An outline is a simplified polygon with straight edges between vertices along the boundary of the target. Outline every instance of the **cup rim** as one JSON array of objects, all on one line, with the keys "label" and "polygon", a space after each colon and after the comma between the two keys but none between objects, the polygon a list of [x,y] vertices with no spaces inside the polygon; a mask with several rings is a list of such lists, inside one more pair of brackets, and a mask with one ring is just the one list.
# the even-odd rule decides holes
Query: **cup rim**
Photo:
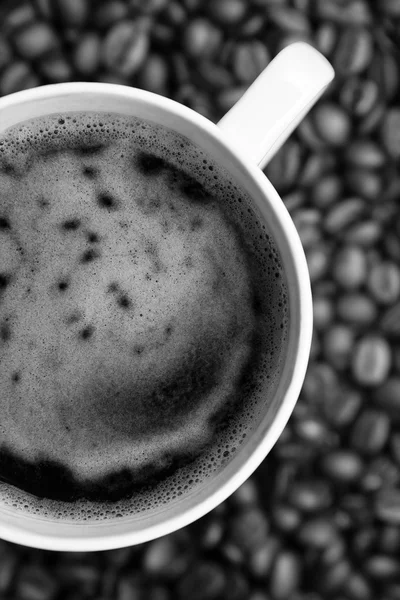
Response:
[{"label": "cup rim", "polygon": [[[292,263],[296,281],[292,282],[296,289],[298,306],[298,334],[294,351],[295,361],[290,366],[290,380],[287,384],[283,399],[272,422],[262,438],[247,457],[243,456],[237,471],[230,474],[220,487],[207,495],[198,494],[199,501],[159,523],[149,524],[140,531],[129,531],[129,518],[120,519],[126,526],[116,534],[104,533],[104,529],[112,522],[95,521],[87,524],[68,522],[68,526],[75,531],[59,536],[28,530],[20,523],[31,519],[36,523],[40,522],[39,518],[19,514],[19,520],[13,519],[7,521],[7,515],[13,512],[6,508],[0,508],[0,534],[2,538],[15,543],[51,550],[80,550],[84,551],[112,549],[146,542],[170,533],[190,524],[205,515],[225,500],[240,487],[264,460],[282,432],[295,406],[306,373],[312,336],[312,306],[311,287],[306,259],[298,233],[284,204],[278,193],[259,167],[242,155],[240,149],[234,147],[226,134],[215,124],[203,116],[171,99],[143,90],[115,84],[87,82],[53,84],[19,92],[0,98],[0,112],[33,103],[39,108],[42,101],[64,96],[73,97],[78,101],[81,94],[90,94],[122,97],[127,101],[139,102],[172,114],[175,119],[183,119],[210,138],[212,143],[223,150],[235,164],[239,163],[242,169],[258,188],[275,216],[282,232],[282,238],[289,251],[289,258]],[[59,521],[52,521],[56,529]],[[245,453],[238,451],[239,456]],[[91,526],[95,532],[90,532]]]}]

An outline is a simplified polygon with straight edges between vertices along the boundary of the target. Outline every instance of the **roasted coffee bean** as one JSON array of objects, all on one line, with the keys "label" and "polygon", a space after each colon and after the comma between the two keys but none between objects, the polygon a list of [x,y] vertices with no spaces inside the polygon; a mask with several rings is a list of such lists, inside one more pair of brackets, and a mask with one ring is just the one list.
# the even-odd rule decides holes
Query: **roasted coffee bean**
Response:
[{"label": "roasted coffee bean", "polygon": [[53,574],[43,566],[39,565],[29,565],[24,568],[18,578],[16,585],[16,593],[21,600],[51,600],[56,596],[57,584]]},{"label": "roasted coffee bean", "polygon": [[8,42],[7,41],[4,36],[0,34],[0,71],[10,63],[12,59],[12,52]]},{"label": "roasted coffee bean", "polygon": [[53,51],[57,46],[57,38],[55,33],[49,25],[43,22],[34,22],[14,35],[14,43],[16,51],[22,58],[32,60],[38,59],[45,54]]},{"label": "roasted coffee bean", "polygon": [[211,17],[220,24],[224,26],[231,26],[236,25],[244,19],[247,7],[245,0],[213,0],[209,5],[209,13]]},{"label": "roasted coffee bean", "polygon": [[278,189],[283,191],[295,183],[299,174],[301,166],[301,154],[299,144],[293,140],[289,140],[273,158],[269,163],[265,171],[267,176]]},{"label": "roasted coffee bean", "polygon": [[250,478],[239,487],[230,498],[230,502],[237,506],[244,508],[253,506],[257,505],[259,498],[259,492],[255,480]]},{"label": "roasted coffee bean", "polygon": [[309,479],[310,480],[298,481],[291,486],[289,496],[289,502],[295,507],[305,512],[313,512],[329,508],[333,503],[333,495],[332,490],[327,480]]},{"label": "roasted coffee bean", "polygon": [[358,288],[365,282],[367,275],[367,263],[365,254],[362,249],[356,246],[343,246],[336,254],[333,259],[333,276],[339,285],[348,290],[353,290]]},{"label": "roasted coffee bean", "polygon": [[367,559],[365,565],[365,571],[368,576],[376,580],[382,581],[393,580],[395,579],[400,571],[400,562],[394,558],[384,555],[375,555]]},{"label": "roasted coffee bean", "polygon": [[280,503],[274,507],[272,511],[272,519],[274,526],[284,533],[291,533],[298,529],[300,525],[302,520],[300,512],[292,506]]},{"label": "roasted coffee bean", "polygon": [[351,122],[345,111],[339,106],[326,101],[318,104],[313,112],[313,119],[315,126],[317,132],[323,142],[335,147],[339,147],[345,145],[349,140],[351,132]]},{"label": "roasted coffee bean", "polygon": [[337,538],[337,531],[333,523],[329,518],[319,517],[314,517],[305,521],[299,530],[298,534],[298,538],[301,544],[315,548],[322,549],[326,548],[332,544]]},{"label": "roasted coffee bean", "polygon": [[63,54],[56,52],[48,55],[41,60],[38,69],[43,78],[50,83],[56,83],[70,81],[73,77],[73,71],[72,67]]},{"label": "roasted coffee bean", "polygon": [[326,330],[331,324],[333,320],[334,316],[334,306],[332,301],[330,298],[322,296],[315,296],[313,303],[313,321],[314,327],[318,330]]},{"label": "roasted coffee bean", "polygon": [[390,108],[387,112],[383,119],[381,131],[381,139],[384,146],[392,158],[396,159],[400,158],[400,109],[394,108]]},{"label": "roasted coffee bean", "polygon": [[360,385],[367,386],[377,386],[383,383],[387,377],[390,369],[392,360],[390,347],[387,341],[382,337],[369,335],[360,339],[355,346],[352,362],[352,372],[355,379]]},{"label": "roasted coffee bean", "polygon": [[200,561],[192,567],[183,577],[178,580],[175,597],[181,600],[186,600],[189,598],[192,600],[217,600],[222,594],[226,585],[226,576],[221,566],[215,562],[207,561]]},{"label": "roasted coffee bean", "polygon": [[104,41],[102,52],[102,61],[105,67],[111,71],[123,77],[131,77],[141,67],[145,60],[149,48],[148,25],[148,20],[122,21],[114,25],[108,32]]},{"label": "roasted coffee bean", "polygon": [[349,365],[352,352],[354,345],[354,331],[349,327],[342,324],[337,324],[329,328],[324,334],[322,344],[322,348],[325,359],[337,369],[346,369]]},{"label": "roasted coffee bean", "polygon": [[153,577],[158,576],[169,578],[176,578],[181,576],[187,570],[191,557],[186,545],[188,541],[184,531],[160,538],[148,544],[144,553],[143,562],[143,567],[148,574]]},{"label": "roasted coffee bean", "polygon": [[339,37],[332,60],[334,68],[339,76],[347,77],[353,75],[363,72],[368,66],[373,55],[373,37],[367,29],[360,27],[350,27],[343,30]]},{"label": "roasted coffee bean", "polygon": [[344,389],[328,402],[326,401],[324,405],[324,411],[327,418],[332,424],[333,426],[340,427],[345,427],[351,424],[358,413],[361,406],[362,400],[361,394],[358,390],[348,389]]},{"label": "roasted coffee bean", "polygon": [[271,574],[270,583],[270,590],[273,597],[277,600],[284,600],[290,597],[293,592],[298,588],[300,582],[301,572],[301,563],[299,555],[290,551],[282,551],[277,557],[274,563]]},{"label": "roasted coffee bean", "polygon": [[333,206],[328,212],[325,217],[324,226],[327,232],[331,234],[343,233],[343,229],[352,224],[356,221],[363,215],[365,207],[364,201],[361,198],[353,197],[351,198],[347,198],[343,200],[338,204]]},{"label": "roasted coffee bean", "polygon": [[356,483],[361,476],[364,470],[364,463],[358,454],[351,450],[335,450],[325,455],[321,460],[321,468],[324,474],[331,478],[335,481],[345,483]]},{"label": "roasted coffee bean", "polygon": [[270,56],[266,47],[262,42],[258,40],[244,42],[235,46],[232,58],[232,65],[233,71],[237,79],[241,83],[245,83],[249,84],[255,80],[268,64],[270,61]]},{"label": "roasted coffee bean", "polygon": [[93,76],[98,70],[100,63],[100,53],[101,43],[100,36],[94,32],[88,32],[81,37],[74,50],[72,59],[75,67],[79,73],[81,73],[86,76]]},{"label": "roasted coffee bean", "polygon": [[265,542],[269,529],[269,525],[265,515],[260,510],[258,507],[250,507],[243,511],[232,519],[230,529],[230,535],[231,541],[235,544],[244,552],[249,552]]},{"label": "roasted coffee bean", "polygon": [[399,267],[392,262],[386,261],[372,266],[368,276],[368,287],[372,295],[376,300],[378,302],[384,304],[392,304],[398,300],[400,295],[400,274]]},{"label": "roasted coffee bean", "polygon": [[0,76],[0,95],[5,95],[26,89],[37,87],[39,84],[39,78],[31,69],[28,64],[22,61],[15,61],[6,68],[4,70]]},{"label": "roasted coffee bean", "polygon": [[310,23],[305,14],[298,10],[288,7],[275,6],[272,4],[268,11],[268,17],[274,24],[285,32],[306,33],[310,32]]},{"label": "roasted coffee bean", "polygon": [[361,293],[356,293],[355,292],[341,295],[337,302],[336,308],[338,317],[350,325],[366,327],[370,326],[376,319],[378,315],[378,311],[375,303],[370,297]]},{"label": "roasted coffee bean", "polygon": [[183,47],[188,56],[196,58],[208,58],[214,55],[220,48],[222,40],[222,33],[221,29],[207,19],[199,17],[190,22],[183,32],[183,37],[182,41]]},{"label": "roasted coffee bean", "polygon": [[390,422],[389,418],[385,413],[375,410],[364,410],[358,417],[354,425],[351,435],[350,441],[352,446],[363,454],[370,455],[378,454],[384,447],[389,437],[390,429]]},{"label": "roasted coffee bean", "polygon": [[379,492],[376,497],[375,509],[375,513],[378,518],[383,521],[395,525],[400,525],[400,490],[387,488],[389,489],[384,489]]},{"label": "roasted coffee bean", "polygon": [[273,563],[278,553],[280,545],[278,539],[270,534],[265,541],[250,553],[248,562],[250,573],[257,578],[264,578],[269,575]]},{"label": "roasted coffee bean", "polygon": [[370,247],[377,243],[382,234],[382,228],[380,223],[370,220],[365,220],[350,226],[345,233],[344,240],[347,243],[353,243],[362,247]]},{"label": "roasted coffee bean", "polygon": [[311,199],[314,205],[322,209],[335,204],[341,198],[343,187],[343,183],[340,177],[334,174],[328,174],[318,178],[311,190]]},{"label": "roasted coffee bean", "polygon": [[345,152],[345,159],[347,163],[355,166],[356,167],[370,169],[377,169],[381,167],[385,164],[386,158],[385,154],[380,146],[371,140],[367,139],[359,139],[350,143]]}]

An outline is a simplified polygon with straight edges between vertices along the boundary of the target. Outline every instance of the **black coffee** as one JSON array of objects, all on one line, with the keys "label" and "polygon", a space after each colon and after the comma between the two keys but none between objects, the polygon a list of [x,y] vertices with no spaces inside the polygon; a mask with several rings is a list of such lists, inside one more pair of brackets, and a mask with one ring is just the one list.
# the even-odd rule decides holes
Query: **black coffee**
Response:
[{"label": "black coffee", "polygon": [[[278,379],[284,355],[287,324],[286,290],[281,267],[272,243],[245,195],[210,158],[185,138],[147,122],[111,114],[72,113],[33,120],[8,130],[0,139],[0,473],[2,501],[21,503],[45,514],[51,512],[70,517],[85,513],[97,518],[155,506],[187,491],[221,466],[235,453]],[[36,497],[27,504],[25,491]],[[111,501],[115,511],[103,509]]]}]

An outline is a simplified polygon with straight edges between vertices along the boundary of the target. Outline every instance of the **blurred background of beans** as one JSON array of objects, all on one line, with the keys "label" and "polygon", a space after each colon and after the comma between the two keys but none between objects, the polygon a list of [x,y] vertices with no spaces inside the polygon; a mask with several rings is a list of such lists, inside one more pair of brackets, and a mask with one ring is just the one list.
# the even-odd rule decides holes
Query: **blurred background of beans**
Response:
[{"label": "blurred background of beans", "polygon": [[0,0],[0,95],[48,83],[75,80],[114,82],[143,88],[171,97],[217,122],[281,48],[296,40],[306,40],[327,56],[337,71],[336,81],[265,170],[280,193],[298,229],[305,248],[313,286],[315,330],[308,373],[295,412],[273,451],[250,479],[229,500],[195,524],[169,536],[141,546],[108,552],[72,554],[38,551],[0,541],[0,597],[9,600],[109,600],[400,600],[400,92],[400,0],[27,0],[19,2]]}]

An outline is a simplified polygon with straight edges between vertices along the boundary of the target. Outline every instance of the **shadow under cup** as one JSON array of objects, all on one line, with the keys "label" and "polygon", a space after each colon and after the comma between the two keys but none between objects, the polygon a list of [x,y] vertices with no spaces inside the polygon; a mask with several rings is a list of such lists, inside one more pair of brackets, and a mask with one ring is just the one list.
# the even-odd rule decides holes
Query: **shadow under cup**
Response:
[{"label": "shadow under cup", "polygon": [[189,139],[229,172],[232,178],[251,198],[277,248],[287,283],[289,319],[286,352],[279,380],[273,396],[269,398],[257,424],[231,459],[198,487],[156,508],[121,518],[112,514],[105,520],[71,521],[46,518],[42,515],[26,514],[20,509],[0,505],[0,537],[16,543],[53,550],[104,550],[142,543],[169,533],[191,523],[217,506],[238,488],[256,469],[276,442],[290,416],[298,397],[307,367],[312,334],[312,307],[310,285],[305,257],[298,235],[287,211],[277,193],[258,167],[250,163],[230,146],[217,126],[193,111],[175,102],[151,93],[126,87],[107,84],[68,83],[43,87],[14,94],[0,99],[0,132],[20,122],[50,114],[83,111],[117,113],[138,117],[171,129]]}]

